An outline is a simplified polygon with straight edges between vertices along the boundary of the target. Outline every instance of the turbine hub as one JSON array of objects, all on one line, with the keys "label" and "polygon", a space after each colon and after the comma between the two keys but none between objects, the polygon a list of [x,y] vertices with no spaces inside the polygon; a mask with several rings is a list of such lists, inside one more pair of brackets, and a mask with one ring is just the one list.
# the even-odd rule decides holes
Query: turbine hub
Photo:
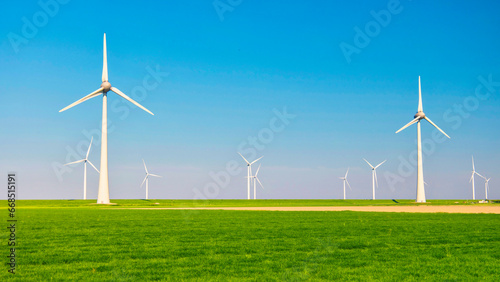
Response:
[{"label": "turbine hub", "polygon": [[425,117],[425,116],[424,112],[417,112],[414,116],[414,118],[418,118],[417,117],[420,119],[426,118]]},{"label": "turbine hub", "polygon": [[106,93],[109,91],[110,91],[111,85],[108,81],[106,81],[102,83],[101,86],[103,88],[103,92]]}]

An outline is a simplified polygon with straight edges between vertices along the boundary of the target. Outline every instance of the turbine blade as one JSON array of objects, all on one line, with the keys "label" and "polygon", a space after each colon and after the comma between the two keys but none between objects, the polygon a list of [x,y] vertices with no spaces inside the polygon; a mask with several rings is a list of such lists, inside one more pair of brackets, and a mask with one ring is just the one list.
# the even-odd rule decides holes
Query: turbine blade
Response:
[{"label": "turbine blade", "polygon": [[262,155],[261,157],[257,159],[250,163],[250,165],[256,162],[262,158],[264,157]]},{"label": "turbine blade", "polygon": [[395,132],[398,133],[411,125],[417,122],[418,122],[419,118],[420,117],[418,117],[414,119],[404,126],[397,131]]},{"label": "turbine blade", "polygon": [[260,164],[256,172],[255,176],[256,178],[260,169],[261,165]]},{"label": "turbine blade", "polygon": [[349,171],[349,167],[344,177],[346,179]]},{"label": "turbine blade", "polygon": [[100,88],[95,91],[80,99],[66,107],[60,110],[59,112],[62,112],[70,108],[94,97],[98,96],[98,94],[102,93],[103,88]]},{"label": "turbine blade", "polygon": [[473,172],[477,175],[480,176],[480,177],[485,179],[485,177],[484,177],[480,174],[476,172]]},{"label": "turbine blade", "polygon": [[144,158],[143,160],[142,158],[145,169],[145,170],[148,175],[148,171],[146,166],[145,163]]},{"label": "turbine blade", "polygon": [[114,87],[111,87],[110,89],[117,94],[123,98],[127,100],[145,111],[151,114],[151,115],[155,115],[153,113],[135,101],[126,95],[118,89]]},{"label": "turbine blade", "polygon": [[157,175],[153,174],[149,174],[149,176],[159,177],[162,178],[162,176]]},{"label": "turbine blade", "polygon": [[421,86],[420,75],[419,77],[419,99],[418,112],[423,112],[422,98],[421,91]]},{"label": "turbine blade", "polygon": [[428,121],[430,123],[442,133],[447,137],[451,139],[448,135],[435,124],[426,116],[423,118]]},{"label": "turbine blade", "polygon": [[143,188],[141,187],[145,184],[144,183],[148,177],[148,176],[147,174],[143,181],[140,187]]},{"label": "turbine blade", "polygon": [[92,137],[90,142],[88,150],[86,156],[87,161],[88,159],[89,153],[91,148],[93,137]]},{"label": "turbine blade", "polygon": [[469,183],[473,180],[475,172],[472,172],[472,173]]},{"label": "turbine blade", "polygon": [[475,171],[474,160],[472,155],[472,163],[473,171]]},{"label": "turbine blade", "polygon": [[365,161],[373,170],[374,168],[367,160],[363,158],[364,162]]},{"label": "turbine blade", "polygon": [[107,62],[106,37],[106,33],[104,33],[103,48],[103,65],[102,78],[102,82],[104,82],[108,81],[108,75]]},{"label": "turbine blade", "polygon": [[80,160],[72,162],[65,164],[65,166],[68,165],[80,163],[85,161],[85,159],[81,159],[83,160]]},{"label": "turbine blade", "polygon": [[264,189],[263,185],[262,184],[258,178],[256,176],[255,178],[263,189]]},{"label": "turbine blade", "polygon": [[375,169],[382,165],[382,164],[386,162],[386,160],[384,160],[384,161],[376,166]]},{"label": "turbine blade", "polygon": [[350,190],[352,190],[352,189],[347,179],[345,179],[346,182]]},{"label": "turbine blade", "polygon": [[242,156],[244,155],[240,155],[242,154],[238,152],[238,153],[245,161],[249,166],[251,164]]},{"label": "turbine blade", "polygon": [[87,159],[87,162],[99,173],[100,173],[98,169]]}]

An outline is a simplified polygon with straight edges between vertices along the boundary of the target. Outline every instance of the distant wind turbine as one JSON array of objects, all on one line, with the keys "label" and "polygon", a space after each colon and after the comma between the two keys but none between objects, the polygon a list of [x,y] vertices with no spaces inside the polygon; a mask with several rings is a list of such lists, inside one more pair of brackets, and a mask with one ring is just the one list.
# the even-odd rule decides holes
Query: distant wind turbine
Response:
[{"label": "distant wind turbine", "polygon": [[144,159],[143,161],[144,166],[146,174],[146,175],[141,185],[141,189],[144,184],[145,181],[146,183],[146,200],[148,200],[148,186],[149,176],[158,177],[163,177],[161,176],[149,173],[146,166]]},{"label": "distant wind turbine", "polygon": [[381,165],[387,161],[385,160],[381,163],[376,166],[375,167],[370,164],[367,160],[363,158],[363,159],[372,169],[372,199],[375,200],[375,185],[376,185],[378,189],[378,182],[377,178],[376,169]]},{"label": "distant wind turbine", "polygon": [[340,177],[338,178],[343,180],[343,186],[344,200],[346,200],[346,182],[347,184],[348,185],[350,190],[352,190],[350,185],[347,179],[348,171],[349,173],[349,167],[344,177]]},{"label": "distant wind turbine", "polygon": [[450,138],[448,135],[435,124],[425,115],[423,111],[421,90],[420,75],[419,77],[419,97],[418,112],[414,115],[414,119],[397,131],[395,132],[398,133],[413,124],[417,122],[417,157],[418,161],[417,170],[417,193],[416,202],[426,202],[424,183],[423,170],[422,150],[421,137],[421,128],[420,121],[423,119],[427,120],[430,123],[442,133],[447,137]]},{"label": "distant wind turbine", "polygon": [[475,171],[475,168],[473,156],[472,157],[472,168],[473,168],[471,177],[469,182],[472,182],[472,186],[473,200],[475,200],[475,180],[474,176],[477,175],[483,178],[484,178],[483,176]]},{"label": "distant wind turbine", "polygon": [[263,189],[264,189],[264,188],[261,182],[260,181],[257,176],[261,166],[260,164],[255,174],[252,178],[253,178],[254,192],[254,199],[256,199],[256,181],[258,181],[258,182]]},{"label": "distant wind turbine", "polygon": [[485,181],[485,200],[488,200],[489,182],[491,178],[492,177],[488,178],[484,177],[483,178]]},{"label": "distant wind turbine", "polygon": [[97,204],[110,204],[109,195],[108,166],[107,137],[107,93],[111,91],[132,103],[152,115],[154,114],[126,95],[118,89],[112,86],[108,80],[107,58],[106,43],[106,34],[104,34],[103,47],[103,60],[102,83],[100,88],[62,109],[58,112],[62,112],[79,104],[90,99],[98,96],[102,94],[103,98],[102,123],[101,146],[101,166],[100,164],[101,171],[99,181],[99,186]]},{"label": "distant wind turbine", "polygon": [[264,157],[262,156],[252,162],[247,161],[242,155],[242,154],[238,152],[238,153],[244,160],[247,164],[247,193],[248,199],[251,199],[250,194],[252,174],[251,171],[251,165],[253,164],[262,158]]},{"label": "distant wind turbine", "polygon": [[83,199],[86,200],[87,188],[87,161],[99,174],[99,170],[92,164],[88,158],[92,143],[93,137],[92,137],[90,142],[88,150],[85,158],[84,159],[73,162],[71,162],[64,165],[69,165],[84,162],[84,186]]}]

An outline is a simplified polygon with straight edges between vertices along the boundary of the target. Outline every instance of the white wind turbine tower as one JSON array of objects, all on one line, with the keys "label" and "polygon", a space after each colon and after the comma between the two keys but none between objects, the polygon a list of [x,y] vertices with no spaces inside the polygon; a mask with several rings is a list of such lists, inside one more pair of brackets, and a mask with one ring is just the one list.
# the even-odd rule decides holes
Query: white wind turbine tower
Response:
[{"label": "white wind turbine tower", "polygon": [[417,122],[417,157],[418,161],[417,170],[417,193],[416,202],[426,202],[425,193],[423,171],[422,149],[421,140],[421,128],[420,121],[423,119],[427,120],[430,123],[442,133],[447,137],[450,138],[448,135],[435,124],[425,115],[423,111],[421,90],[420,75],[419,78],[419,97],[418,112],[414,115],[414,119],[410,122],[397,131],[395,132],[398,133],[413,124]]},{"label": "white wind turbine tower", "polygon": [[472,182],[472,188],[473,196],[473,200],[475,200],[475,180],[474,175],[477,175],[483,178],[484,178],[484,177],[475,171],[475,168],[473,156],[472,157],[472,168],[473,168],[471,177],[469,182]]},{"label": "white wind turbine tower", "polygon": [[111,91],[132,103],[152,115],[154,114],[126,95],[118,89],[112,86],[108,80],[107,58],[106,43],[106,34],[104,34],[103,49],[103,60],[102,83],[100,88],[66,107],[58,112],[62,112],[92,98],[96,97],[102,94],[103,99],[102,122],[101,147],[101,166],[100,164],[101,171],[99,181],[99,186],[97,204],[110,204],[109,195],[108,168],[107,137],[107,93]]},{"label": "white wind turbine tower", "polygon": [[347,177],[349,169],[349,167],[344,177],[340,177],[338,178],[343,180],[343,186],[344,200],[346,200],[346,182],[347,184],[348,185],[350,190],[352,190],[350,185],[348,181],[347,182]]},{"label": "white wind turbine tower", "polygon": [[262,156],[252,162],[248,162],[241,154],[241,153],[238,152],[239,155],[244,159],[247,164],[247,189],[248,199],[252,199],[250,197],[251,178],[252,180],[251,165],[253,164],[262,158],[264,157]]},{"label": "white wind turbine tower", "polygon": [[83,199],[86,200],[87,188],[87,161],[99,174],[99,170],[92,164],[88,158],[92,143],[93,137],[92,137],[90,142],[88,150],[85,158],[84,159],[73,162],[71,162],[64,165],[69,165],[84,162],[84,190],[83,195],[84,193]]},{"label": "white wind turbine tower", "polygon": [[375,167],[370,164],[367,160],[363,158],[363,159],[372,169],[372,199],[375,200],[375,185],[376,185],[378,189],[378,182],[377,178],[376,169],[384,163],[387,161],[385,160],[381,163],[376,166]]},{"label": "white wind turbine tower", "polygon": [[148,186],[149,176],[158,177],[163,177],[161,176],[149,173],[146,166],[144,159],[143,161],[144,166],[146,174],[146,175],[141,185],[141,189],[144,184],[145,181],[146,183],[146,198],[144,199],[148,200]]},{"label": "white wind turbine tower", "polygon": [[261,182],[260,181],[257,176],[261,166],[260,164],[255,174],[252,178],[253,179],[254,191],[254,199],[256,199],[256,181],[258,181],[261,187],[264,189],[264,188]]}]

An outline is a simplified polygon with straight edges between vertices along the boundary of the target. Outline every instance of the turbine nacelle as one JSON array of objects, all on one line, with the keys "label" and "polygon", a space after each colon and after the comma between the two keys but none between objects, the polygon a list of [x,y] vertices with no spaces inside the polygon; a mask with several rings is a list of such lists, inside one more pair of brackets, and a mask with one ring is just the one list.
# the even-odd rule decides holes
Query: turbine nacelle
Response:
[{"label": "turbine nacelle", "polygon": [[101,86],[103,93],[106,93],[111,90],[111,84],[107,81],[106,81],[102,83]]},{"label": "turbine nacelle", "polygon": [[417,112],[414,116],[415,120],[416,118],[423,119],[425,118],[425,113],[421,111],[419,112]]}]

